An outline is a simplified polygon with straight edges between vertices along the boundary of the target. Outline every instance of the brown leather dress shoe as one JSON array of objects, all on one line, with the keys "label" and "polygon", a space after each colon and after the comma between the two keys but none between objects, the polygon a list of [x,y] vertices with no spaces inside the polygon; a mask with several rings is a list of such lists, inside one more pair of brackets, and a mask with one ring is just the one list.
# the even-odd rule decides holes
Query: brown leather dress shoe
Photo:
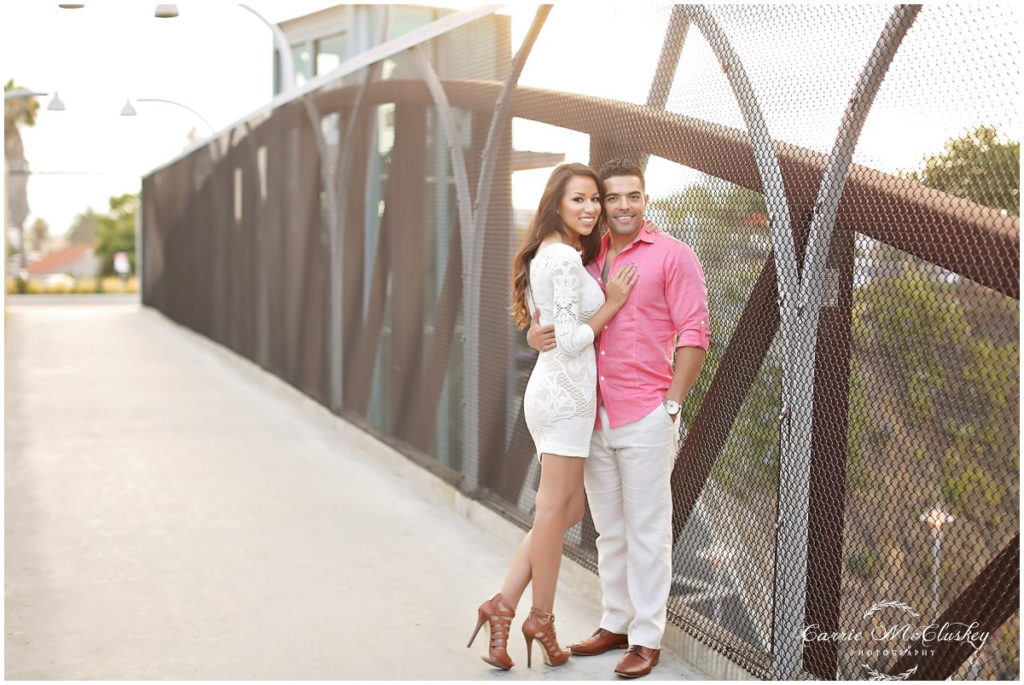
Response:
[{"label": "brown leather dress shoe", "polygon": [[626,655],[619,662],[615,669],[617,675],[627,678],[636,678],[648,675],[654,666],[658,664],[660,654],[660,650],[637,645],[633,645],[628,648]]},{"label": "brown leather dress shoe", "polygon": [[628,645],[628,636],[624,634],[616,634],[602,628],[599,628],[592,636],[569,646],[573,655],[582,656],[591,656],[603,654],[612,649],[620,648],[626,648]]}]

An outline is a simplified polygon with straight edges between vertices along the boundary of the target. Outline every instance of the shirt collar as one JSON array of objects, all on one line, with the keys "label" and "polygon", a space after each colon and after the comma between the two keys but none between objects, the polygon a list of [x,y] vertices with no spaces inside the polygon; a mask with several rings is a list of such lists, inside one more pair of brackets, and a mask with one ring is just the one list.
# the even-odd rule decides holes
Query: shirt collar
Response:
[{"label": "shirt collar", "polygon": [[[645,219],[642,224],[640,229],[632,241],[623,248],[623,252],[631,245],[640,241],[653,244],[652,234],[660,231],[651,221]],[[610,245],[610,229],[602,236],[601,247],[597,261],[603,261]]]}]

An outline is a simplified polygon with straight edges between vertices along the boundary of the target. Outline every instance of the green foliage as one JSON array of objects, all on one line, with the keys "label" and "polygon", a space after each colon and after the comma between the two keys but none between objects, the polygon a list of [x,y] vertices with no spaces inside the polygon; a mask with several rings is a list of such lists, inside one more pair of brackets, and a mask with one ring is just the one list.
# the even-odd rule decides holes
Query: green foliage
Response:
[{"label": "green foliage", "polygon": [[999,507],[1005,490],[990,473],[976,463],[970,463],[963,467],[954,467],[953,471],[945,477],[942,487],[942,493],[950,504],[983,520],[989,527],[994,528],[1001,522]]},{"label": "green foliage", "polygon": [[76,216],[75,220],[68,232],[68,240],[70,244],[77,245],[89,245],[94,244],[99,230],[100,218],[90,207],[84,212]]},{"label": "green foliage", "polygon": [[[1015,493],[1016,483],[996,474],[1015,472],[1019,451],[1014,448],[1018,426],[1016,397],[1019,348],[1017,340],[997,341],[993,336],[1020,329],[1016,304],[971,283],[940,278],[933,268],[891,255],[885,259],[895,272],[860,289],[855,298],[852,335],[858,353],[851,377],[850,429],[848,443],[851,460],[862,470],[864,459],[873,459],[877,469],[883,466],[880,456],[892,439],[899,439],[901,451],[920,438],[925,446],[925,460],[944,454],[939,489],[946,502],[962,517],[968,512],[992,529],[1003,519],[999,511],[1005,496]],[[895,397],[881,402],[880,381],[873,382],[874,395],[867,394],[864,368],[876,368],[893,386]],[[898,436],[868,422],[888,421],[888,413],[905,431]],[[896,251],[883,246],[876,246],[883,254]],[[985,304],[986,317],[975,316]]]},{"label": "green foliage", "polygon": [[29,239],[33,250],[38,251],[42,250],[46,241],[50,236],[49,227],[46,221],[41,218],[37,218],[30,227],[29,232]]},{"label": "green foliage", "polygon": [[[766,258],[769,243],[763,195],[721,181],[716,187],[693,186],[678,194],[649,202],[647,215],[660,226],[693,247],[701,259],[709,289],[710,323],[713,339],[698,382],[683,408],[683,421],[689,426],[704,400],[712,378],[717,371],[731,335]],[[771,349],[768,354],[737,415],[726,443],[712,469],[711,478],[731,491],[751,488],[763,492],[772,492],[777,484],[778,454],[778,417],[781,393],[781,364],[777,350]]]},{"label": "green foliage", "polygon": [[854,575],[868,580],[878,574],[878,562],[874,555],[866,551],[861,550],[853,553],[847,560],[846,566],[848,571]]},{"label": "green foliage", "polygon": [[[33,97],[19,97],[9,100],[5,100],[4,124],[5,130],[5,135],[10,136],[17,126],[21,125],[28,126],[34,126],[39,106],[38,101]],[[4,86],[4,93],[15,90],[30,90],[21,86],[15,85],[12,78]]]},{"label": "green foliage", "polygon": [[965,469],[947,477],[943,485],[942,493],[953,506],[965,507],[969,506],[977,499],[984,497],[993,490],[994,480],[981,468],[970,466]]},{"label": "green foliage", "polygon": [[923,185],[993,208],[1005,210],[1014,216],[1019,216],[1019,197],[1020,175],[1019,142],[1000,141],[996,128],[987,126],[980,126],[966,136],[948,141],[943,152],[928,159],[923,169],[906,175]]},{"label": "green foliage", "polygon": [[[883,511],[894,521],[912,521],[935,503],[956,517],[944,542],[941,575],[943,588],[962,586],[980,571],[979,563],[991,557],[1019,525],[1019,302],[881,243],[858,243],[865,279],[855,287],[852,320],[854,354],[851,362],[847,478],[853,503],[849,516],[850,525],[864,525],[863,516],[877,516],[878,502],[885,502]],[[994,129],[981,126],[966,137],[947,142],[943,153],[928,159],[921,170],[905,175],[921,184],[1018,216],[1019,212],[1019,144],[1000,140]],[[905,581],[913,585],[932,582],[931,555],[921,542],[922,528],[915,526],[892,532],[892,547],[907,560]],[[859,552],[847,560],[848,573],[866,578],[871,574],[870,557]],[[886,568],[877,575],[899,584],[896,568]]]},{"label": "green foliage", "polygon": [[781,383],[782,367],[770,350],[759,372],[754,380],[740,409],[724,446],[712,469],[712,479],[732,492],[749,489],[774,494],[778,484],[778,457],[779,426],[778,415],[781,405]]},{"label": "green foliage", "polygon": [[705,272],[728,265],[735,267],[734,259],[753,259],[763,263],[764,249],[768,244],[768,228],[763,222],[766,212],[763,196],[759,193],[722,182],[724,187],[692,186],[680,193],[661,199],[651,200],[646,213],[662,227],[671,229],[673,233],[692,246],[701,258]]},{"label": "green foliage", "polygon": [[115,275],[114,264],[114,255],[118,252],[127,252],[133,274],[135,271],[135,244],[136,216],[139,200],[138,196],[133,194],[126,194],[110,198],[110,213],[106,216],[98,217],[97,241],[93,253],[100,259],[99,276]]},{"label": "green foliage", "polygon": [[857,490],[868,488],[870,472],[869,464],[885,451],[893,439],[894,433],[889,417],[878,411],[878,406],[888,404],[888,398],[879,396],[866,370],[862,359],[855,357],[851,362],[848,425],[848,452],[846,474],[847,486]]}]

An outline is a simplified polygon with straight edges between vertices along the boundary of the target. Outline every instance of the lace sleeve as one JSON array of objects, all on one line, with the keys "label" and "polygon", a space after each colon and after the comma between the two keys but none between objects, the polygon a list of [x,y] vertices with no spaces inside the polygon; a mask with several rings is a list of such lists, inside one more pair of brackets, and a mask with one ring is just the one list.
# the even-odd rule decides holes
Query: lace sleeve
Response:
[{"label": "lace sleeve", "polygon": [[557,347],[567,354],[576,354],[594,343],[594,331],[587,323],[580,323],[580,300],[581,278],[589,278],[577,253],[569,247],[564,254],[559,254],[552,267],[553,303],[553,321],[555,328]]}]

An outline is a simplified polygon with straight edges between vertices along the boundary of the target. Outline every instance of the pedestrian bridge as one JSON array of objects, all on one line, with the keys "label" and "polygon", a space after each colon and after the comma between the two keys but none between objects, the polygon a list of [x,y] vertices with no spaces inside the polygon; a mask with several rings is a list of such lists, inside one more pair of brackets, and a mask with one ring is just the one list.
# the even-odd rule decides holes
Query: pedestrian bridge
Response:
[{"label": "pedestrian bridge", "polygon": [[[675,578],[668,609],[681,653],[716,678],[742,672],[759,678],[1017,677],[1019,666],[1019,112],[1015,9],[994,5],[881,7],[621,4],[587,8],[558,5],[504,12],[489,6],[444,17],[282,95],[269,107],[151,173],[143,180],[141,210],[142,316],[176,322],[282,380],[304,399],[393,447],[457,503],[526,526],[537,476],[520,402],[533,357],[507,315],[508,267],[550,166],[561,159],[598,164],[619,155],[645,165],[650,219],[696,249],[708,279],[713,347],[683,414],[687,431],[673,475]],[[980,636],[940,641],[922,636],[873,638],[873,628],[899,623],[975,625]],[[567,557],[593,570],[595,531],[588,517],[567,539]],[[395,592],[396,610],[402,609],[420,593]],[[197,401],[189,411],[216,415],[217,405]],[[403,530],[389,529],[397,549],[411,543]]]}]

